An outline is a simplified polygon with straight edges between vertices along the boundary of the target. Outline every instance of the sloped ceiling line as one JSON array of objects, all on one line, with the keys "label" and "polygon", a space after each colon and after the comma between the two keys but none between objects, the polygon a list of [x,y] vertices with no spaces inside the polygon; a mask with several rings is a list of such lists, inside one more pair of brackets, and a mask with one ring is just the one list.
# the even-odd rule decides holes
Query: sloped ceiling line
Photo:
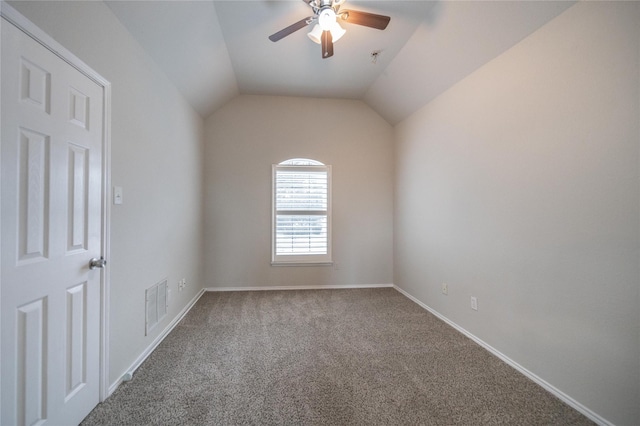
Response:
[{"label": "sloped ceiling line", "polygon": [[[319,47],[310,41],[303,29],[275,43],[267,39],[269,35],[309,15],[311,10],[302,1],[106,1],[108,6],[133,36],[164,71],[197,112],[204,118],[239,94],[252,94],[361,99],[393,125],[398,123],[457,82],[514,45],[571,6],[574,2],[560,1],[453,2],[447,1],[348,1],[348,8],[391,16],[391,22],[385,31],[349,24],[342,25],[348,32],[334,46],[334,58],[322,59]],[[375,50],[383,51],[375,65],[371,63],[370,53]]]}]

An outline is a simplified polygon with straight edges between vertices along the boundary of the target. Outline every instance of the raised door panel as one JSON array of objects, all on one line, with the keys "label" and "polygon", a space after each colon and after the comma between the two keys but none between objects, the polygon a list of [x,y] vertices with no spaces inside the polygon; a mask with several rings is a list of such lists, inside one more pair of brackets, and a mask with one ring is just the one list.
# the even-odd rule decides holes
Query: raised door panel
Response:
[{"label": "raised door panel", "polygon": [[17,178],[15,182],[18,187],[19,199],[17,207],[19,220],[18,233],[18,262],[21,264],[48,259],[49,245],[49,203],[50,181],[49,164],[50,138],[46,135],[35,131],[19,128],[19,153]]}]

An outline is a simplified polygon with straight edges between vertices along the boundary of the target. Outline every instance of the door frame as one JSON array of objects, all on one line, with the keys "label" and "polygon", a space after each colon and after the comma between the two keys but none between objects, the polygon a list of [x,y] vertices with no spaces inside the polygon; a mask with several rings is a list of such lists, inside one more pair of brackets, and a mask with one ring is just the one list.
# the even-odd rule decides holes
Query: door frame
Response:
[{"label": "door frame", "polygon": [[[101,168],[102,184],[101,233],[102,242],[101,247],[102,254],[106,259],[110,259],[110,232],[111,210],[110,205],[111,193],[110,189],[111,185],[111,145],[110,141],[111,127],[111,83],[86,64],[80,59],[8,4],[4,0],[0,0],[0,25],[14,25],[37,42],[100,86],[103,93],[103,105],[102,164]],[[108,397],[109,347],[110,275],[110,268],[108,264],[105,268],[101,269],[100,284],[100,320],[99,399],[101,403]]]}]

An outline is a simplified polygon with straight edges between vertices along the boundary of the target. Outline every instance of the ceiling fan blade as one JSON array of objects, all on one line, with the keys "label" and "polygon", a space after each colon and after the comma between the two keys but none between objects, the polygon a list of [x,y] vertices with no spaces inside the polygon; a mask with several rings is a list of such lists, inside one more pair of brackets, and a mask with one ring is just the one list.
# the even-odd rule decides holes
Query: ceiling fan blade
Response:
[{"label": "ceiling fan blade", "polygon": [[333,56],[333,43],[332,36],[330,31],[323,31],[321,40],[322,42],[322,55],[323,59]]},{"label": "ceiling fan blade", "polygon": [[344,10],[339,13],[343,20],[349,23],[365,26],[381,30],[385,29],[390,21],[390,17],[381,15],[374,14],[366,12],[357,11],[349,10]]},{"label": "ceiling fan blade", "polygon": [[269,36],[269,39],[273,42],[279,41],[279,40],[308,25],[308,23],[313,17],[307,17]]}]

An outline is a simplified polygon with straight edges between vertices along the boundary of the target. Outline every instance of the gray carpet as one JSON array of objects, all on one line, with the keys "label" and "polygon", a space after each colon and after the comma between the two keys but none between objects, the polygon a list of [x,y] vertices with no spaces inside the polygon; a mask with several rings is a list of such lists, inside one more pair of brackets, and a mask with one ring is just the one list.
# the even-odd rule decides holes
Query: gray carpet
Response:
[{"label": "gray carpet", "polygon": [[84,421],[82,425],[264,425],[277,424],[300,425],[418,425],[467,425],[490,424],[519,425],[575,425],[592,424],[589,420],[455,330],[391,288],[371,289],[234,292],[206,293],[136,372],[132,381],[122,384],[107,401],[97,406]]}]

